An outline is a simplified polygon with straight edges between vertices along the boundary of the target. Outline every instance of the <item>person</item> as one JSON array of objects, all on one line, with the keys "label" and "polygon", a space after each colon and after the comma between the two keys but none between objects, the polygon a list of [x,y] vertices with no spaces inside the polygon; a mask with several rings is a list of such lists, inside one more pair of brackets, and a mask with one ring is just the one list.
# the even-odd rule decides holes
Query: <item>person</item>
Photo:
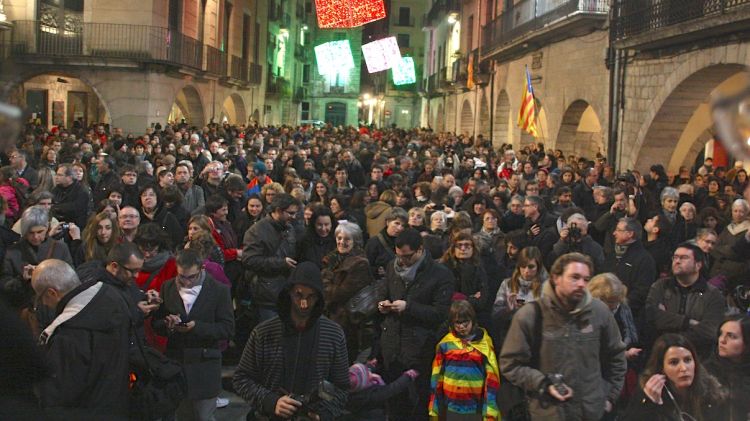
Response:
[{"label": "person", "polygon": [[[571,253],[559,257],[552,266],[550,281],[544,284],[542,297],[538,305],[524,305],[518,311],[512,322],[498,359],[503,377],[528,392],[537,392],[529,401],[529,410],[532,420],[598,420],[613,407],[620,394],[626,370],[624,348],[617,324],[612,313],[604,303],[592,298],[586,287],[591,275],[593,265],[590,258],[579,253]],[[536,361],[532,362],[532,355],[536,355]]]},{"label": "person", "polygon": [[249,228],[251,227],[263,217],[264,208],[263,203],[258,194],[251,194],[248,198],[246,205],[243,209],[243,211],[238,214],[232,224],[233,229],[238,238],[244,241],[244,236]]},{"label": "person", "polygon": [[157,224],[166,232],[170,238],[177,239],[182,238],[182,229],[177,218],[164,207],[159,195],[156,185],[150,184],[146,184],[139,190],[140,206],[140,223],[145,224],[151,222]]},{"label": "person", "polygon": [[56,170],[55,177],[55,186],[52,190],[53,198],[53,202],[51,213],[58,219],[63,222],[75,223],[78,227],[85,227],[87,220],[87,213],[90,197],[82,185],[77,181],[73,179],[73,166],[69,164],[63,164]]},{"label": "person", "polygon": [[454,291],[453,298],[465,300],[471,304],[481,323],[487,326],[490,321],[490,300],[491,300],[488,276],[481,263],[479,252],[471,234],[464,232],[459,232],[453,236],[450,246],[439,261],[452,271],[454,279]]},{"label": "person", "polygon": [[551,252],[545,257],[545,262],[548,267],[560,256],[575,251],[580,252],[591,257],[594,264],[594,272],[598,272],[604,267],[605,261],[604,251],[600,245],[591,236],[589,232],[589,222],[583,214],[579,213],[574,213],[568,217],[563,227],[560,231],[560,238],[554,245]]},{"label": "person", "polygon": [[347,413],[341,421],[386,421],[385,408],[385,403],[394,396],[408,391],[414,380],[419,374],[414,370],[407,370],[396,380],[386,385],[380,375],[372,371],[372,366],[359,363],[354,363],[349,369],[350,388],[346,407]]},{"label": "person", "polygon": [[698,246],[688,243],[681,243],[672,254],[672,275],[659,280],[651,286],[646,302],[645,314],[654,338],[666,332],[680,333],[690,340],[701,356],[707,357],[715,342],[715,333],[724,315],[725,301],[721,293],[714,287],[709,285],[701,270],[705,261],[702,250]]},{"label": "person", "polygon": [[210,242],[205,244],[209,246],[206,250],[207,259],[218,264],[223,268],[225,263],[224,251],[221,246],[216,240],[213,235],[214,229],[210,218],[204,215],[197,215],[190,218],[188,225],[186,240],[184,248],[191,248],[194,242],[207,236]]},{"label": "person", "polygon": [[631,400],[623,419],[628,420],[647,420],[664,421],[689,419],[699,421],[726,420],[726,402],[727,394],[716,379],[706,371],[699,361],[699,357],[692,343],[684,336],[674,333],[667,333],[657,339],[645,368],[640,378],[640,389]]},{"label": "person", "polygon": [[720,232],[717,242],[712,251],[712,255],[714,263],[710,273],[711,277],[723,275],[726,279],[725,283],[730,290],[743,281],[748,269],[747,262],[742,256],[736,253],[734,247],[747,232],[750,231],[750,204],[744,199],[736,199],[732,205],[731,210],[731,221],[724,230]]},{"label": "person", "polygon": [[187,212],[191,214],[197,209],[202,208],[205,203],[205,197],[203,189],[200,186],[193,184],[190,167],[184,162],[179,162],[175,168],[175,185],[179,188],[183,195],[183,200],[182,205]]},{"label": "person", "polygon": [[246,234],[242,256],[242,264],[245,271],[245,280],[252,288],[253,303],[261,321],[268,320],[277,314],[277,302],[276,298],[283,287],[286,279],[297,264],[296,258],[296,236],[292,225],[299,210],[299,203],[288,194],[282,193],[275,195],[269,207],[270,211],[269,215],[252,226]]},{"label": "person", "polygon": [[17,176],[26,180],[32,190],[37,188],[39,184],[39,175],[37,170],[28,164],[28,153],[22,150],[14,150],[9,155],[10,164],[15,171]]},{"label": "person", "polygon": [[279,291],[277,305],[279,314],[259,324],[251,333],[233,377],[233,384],[237,394],[249,402],[254,411],[255,419],[287,419],[300,414],[301,403],[298,396],[319,395],[319,384],[325,380],[333,385],[326,397],[311,403],[309,407],[321,421],[330,421],[341,418],[349,386],[348,363],[344,334],[340,327],[322,314],[325,306],[320,270],[311,262],[301,262],[292,272],[285,286]]},{"label": "person", "polygon": [[395,207],[388,209],[385,213],[385,227],[379,232],[371,236],[365,247],[365,251],[367,258],[370,263],[373,275],[378,279],[382,279],[385,274],[387,265],[395,256],[393,251],[395,239],[402,233],[407,226],[408,222],[408,214],[402,208]]},{"label": "person", "polygon": [[334,217],[331,209],[322,205],[318,205],[313,208],[313,213],[311,218],[311,222],[307,227],[306,231],[300,242],[298,249],[299,253],[297,261],[309,261],[322,268],[323,262],[323,258],[336,248],[336,239],[331,234],[336,227],[334,223]]},{"label": "person", "polygon": [[[95,260],[104,260],[107,254],[120,238],[120,231],[116,222],[109,213],[101,212],[93,216],[89,221],[83,231],[80,244],[73,253],[73,259],[77,266],[86,261]],[[75,241],[70,244],[73,245]]]},{"label": "person", "polygon": [[[395,257],[387,266],[384,287],[380,293],[378,309],[382,316],[380,340],[380,352],[385,370],[383,379],[387,382],[395,380],[405,369],[415,369],[419,372],[426,373],[430,366],[438,339],[438,329],[445,319],[453,292],[454,278],[450,270],[443,265],[434,261],[424,249],[422,237],[415,229],[405,229],[395,240]],[[403,396],[396,397],[391,403],[389,417],[396,419],[425,419],[429,389],[428,381],[421,377],[416,380],[417,392],[417,402],[415,407],[403,401]]]},{"label": "person", "polygon": [[357,320],[351,316],[347,309],[347,304],[352,297],[363,288],[373,283],[374,279],[370,271],[369,264],[362,249],[362,231],[358,225],[347,221],[339,224],[335,230],[335,249],[323,258],[323,269],[321,273],[326,316],[340,325],[344,331],[350,360],[355,359],[360,349],[359,327],[367,320]]},{"label": "person", "polygon": [[176,258],[177,276],[163,284],[161,296],[163,303],[153,317],[153,327],[161,335],[168,338],[165,355],[181,363],[187,384],[187,397],[180,404],[175,412],[179,420],[213,420],[216,407],[216,399],[221,389],[221,358],[220,341],[229,339],[234,333],[234,321],[230,291],[228,287],[218,282],[208,275],[203,266],[203,260],[195,250],[187,249],[178,252]]},{"label": "person", "polygon": [[458,300],[451,304],[448,318],[451,331],[443,337],[437,346],[435,358],[432,365],[431,388],[429,408],[430,416],[446,416],[450,421],[452,413],[463,415],[460,420],[481,420],[494,421],[500,418],[496,397],[499,389],[499,370],[492,340],[486,330],[478,325],[474,306],[465,300]]},{"label": "person", "polygon": [[50,411],[49,416],[59,413],[60,409],[85,409],[87,419],[101,419],[126,420],[128,415],[129,331],[131,325],[127,304],[112,287],[101,282],[81,283],[73,268],[67,262],[57,259],[47,259],[36,267],[31,278],[31,286],[35,292],[38,302],[54,311],[54,319],[41,335],[39,341],[44,351],[50,375],[36,385],[41,406]]},{"label": "person", "polygon": [[556,223],[556,219],[545,210],[543,200],[537,196],[527,196],[524,201],[523,210],[526,220],[523,229],[526,234],[528,243],[540,249],[543,255],[548,255],[552,250],[554,245],[557,240]]},{"label": "person", "polygon": [[121,233],[121,238],[117,241],[124,242],[122,241],[132,242],[134,239],[141,220],[140,212],[135,208],[130,206],[121,207],[118,217],[118,226]]},{"label": "person", "polygon": [[725,319],[719,328],[718,345],[716,351],[704,362],[704,366],[709,373],[717,378],[720,383],[729,393],[729,404],[727,421],[747,420],[750,416],[750,402],[747,398],[750,394],[750,318],[746,315],[734,315]]},{"label": "person", "polygon": [[96,169],[97,167],[99,177],[94,189],[92,188],[93,200],[96,204],[108,197],[110,190],[115,186],[119,185],[120,181],[115,171],[116,164],[115,159],[102,153],[96,161]]}]

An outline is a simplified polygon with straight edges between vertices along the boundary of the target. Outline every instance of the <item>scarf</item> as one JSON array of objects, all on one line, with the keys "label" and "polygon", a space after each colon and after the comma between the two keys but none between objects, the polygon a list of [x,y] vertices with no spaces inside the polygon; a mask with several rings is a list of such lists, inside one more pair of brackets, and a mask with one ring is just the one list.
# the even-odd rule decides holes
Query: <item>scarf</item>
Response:
[{"label": "scarf", "polygon": [[144,261],[142,271],[148,273],[158,272],[165,264],[171,256],[170,251],[161,251],[152,258],[147,261]]},{"label": "scarf", "polygon": [[407,286],[412,282],[413,282],[416,276],[417,270],[424,260],[427,254],[423,252],[422,255],[417,262],[410,266],[406,267],[402,266],[397,258],[394,262],[394,270],[399,277],[404,281]]},{"label": "scarf", "polygon": [[750,229],[750,221],[746,220],[740,223],[730,223],[726,228],[733,236],[737,235],[749,229]]},{"label": "scarf", "polygon": [[618,259],[622,258],[627,251],[630,245],[631,244],[619,245],[616,244],[614,245],[616,257]]},{"label": "scarf", "polygon": [[674,224],[676,220],[676,212],[671,212],[664,210],[664,214],[670,222],[672,224]]}]

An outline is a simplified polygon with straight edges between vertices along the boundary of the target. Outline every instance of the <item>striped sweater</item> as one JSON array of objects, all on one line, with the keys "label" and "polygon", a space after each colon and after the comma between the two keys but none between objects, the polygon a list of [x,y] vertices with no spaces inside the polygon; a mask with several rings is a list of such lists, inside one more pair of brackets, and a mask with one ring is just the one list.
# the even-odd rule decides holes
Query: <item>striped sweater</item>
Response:
[{"label": "striped sweater", "polygon": [[436,355],[432,365],[431,392],[429,407],[430,416],[438,416],[444,411],[461,414],[482,414],[484,420],[496,420],[500,417],[496,401],[496,397],[499,387],[499,369],[491,338],[484,329],[480,328],[477,337],[470,342],[464,342],[451,332],[444,336],[436,348]]}]

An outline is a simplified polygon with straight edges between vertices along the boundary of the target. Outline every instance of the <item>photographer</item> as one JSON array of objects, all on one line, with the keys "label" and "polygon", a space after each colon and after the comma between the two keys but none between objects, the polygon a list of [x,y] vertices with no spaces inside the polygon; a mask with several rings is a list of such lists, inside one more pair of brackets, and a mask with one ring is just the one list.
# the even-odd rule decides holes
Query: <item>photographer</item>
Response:
[{"label": "photographer", "polygon": [[594,264],[594,273],[600,272],[604,265],[605,259],[603,249],[588,233],[589,222],[583,214],[576,213],[567,218],[566,223],[560,231],[560,239],[553,247],[552,252],[545,257],[545,263],[549,268],[555,260],[561,255],[573,252],[578,252],[590,257]]}]

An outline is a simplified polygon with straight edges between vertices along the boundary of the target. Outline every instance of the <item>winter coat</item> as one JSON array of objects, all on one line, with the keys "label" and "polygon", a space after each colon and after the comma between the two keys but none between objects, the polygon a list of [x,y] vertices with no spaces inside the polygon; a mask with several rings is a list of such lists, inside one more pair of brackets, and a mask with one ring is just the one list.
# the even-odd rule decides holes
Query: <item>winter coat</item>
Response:
[{"label": "winter coat", "polygon": [[395,260],[389,263],[386,270],[386,282],[379,301],[388,300],[392,302],[398,300],[406,300],[406,309],[400,314],[391,312],[384,315],[381,325],[381,348],[386,368],[392,363],[398,361],[402,366],[419,370],[425,373],[432,360],[435,346],[438,341],[438,329],[446,318],[454,288],[454,277],[450,270],[443,265],[432,260],[426,253],[417,270],[415,279],[407,285],[394,269]]},{"label": "winter coat", "polygon": [[561,238],[555,243],[550,253],[544,258],[545,266],[550,267],[558,257],[571,252],[579,252],[590,257],[594,264],[594,269],[593,273],[600,273],[605,264],[605,259],[603,249],[590,235],[583,236],[580,242],[574,243],[566,241]]},{"label": "winter coat", "polygon": [[16,195],[16,191],[14,187],[8,183],[4,185],[0,185],[0,194],[7,204],[7,208],[5,212],[5,217],[11,220],[16,220],[20,216],[21,210],[21,206]]},{"label": "winter coat", "polygon": [[55,186],[52,190],[53,198],[53,205],[50,213],[62,222],[71,222],[82,228],[86,226],[90,197],[83,185],[75,180],[70,186],[66,187],[59,185]]},{"label": "winter coat", "polygon": [[465,341],[450,332],[437,345],[432,367],[430,400],[429,407],[430,416],[437,416],[445,411],[460,414],[482,414],[484,420],[499,420],[499,412],[496,399],[499,387],[499,370],[492,340],[486,330],[479,328],[475,330],[475,337],[469,341]]},{"label": "winter coat", "polygon": [[294,229],[283,225],[275,221],[271,216],[267,216],[252,226],[245,235],[245,244],[242,256],[242,262],[245,273],[245,281],[250,285],[253,292],[253,298],[258,306],[269,308],[275,308],[278,295],[292,270],[284,259],[296,257],[296,241]]},{"label": "winter coat", "polygon": [[[221,377],[221,353],[219,342],[231,338],[234,333],[234,319],[230,289],[206,274],[201,289],[189,313],[185,313],[185,308],[178,286],[174,280],[167,281],[162,287],[162,295],[163,303],[154,315],[153,327],[159,334],[169,338],[165,356],[181,362],[187,383],[189,399],[207,399],[217,397],[222,388]],[[189,332],[168,331],[164,317],[170,314],[179,314],[182,321],[195,321],[195,326]]]},{"label": "winter coat", "polygon": [[705,403],[700,414],[693,414],[687,413],[691,418],[683,416],[680,412],[685,412],[686,408],[681,406],[681,411],[676,408],[673,400],[666,392],[662,391],[662,398],[663,404],[660,405],[653,402],[647,397],[640,387],[637,392],[631,397],[626,411],[623,415],[621,419],[625,421],[680,421],[688,419],[700,419],[706,421],[727,421],[725,405],[721,404]]},{"label": "winter coat", "polygon": [[[322,271],[321,274],[323,285],[323,293],[326,305],[326,309],[329,314],[339,314],[339,309],[343,309],[351,298],[364,287],[370,285],[374,280],[370,270],[368,261],[362,254],[352,254],[345,256],[341,256],[336,250],[328,256],[323,260],[330,261]],[[340,325],[344,326],[346,324],[334,318]]]},{"label": "winter coat", "polygon": [[[484,314],[489,317],[490,302],[494,299],[490,292],[488,278],[487,274],[481,264],[476,264],[472,262],[460,261],[451,258],[449,261],[443,263],[453,272],[454,280],[454,294],[457,293],[463,294],[468,302],[472,304],[477,314]],[[473,297],[477,292],[481,293],[479,298]]]},{"label": "winter coat", "polygon": [[386,212],[392,208],[390,204],[381,201],[377,201],[367,205],[365,208],[367,234],[371,237],[377,235],[380,231],[384,229],[386,225],[385,220]]},{"label": "winter coat", "polygon": [[6,252],[3,263],[3,275],[13,277],[22,277],[24,265],[37,265],[44,260],[52,258],[62,260],[72,266],[73,264],[72,258],[67,245],[62,241],[49,238],[45,239],[39,246],[35,248],[26,240],[22,238],[16,243],[9,247]]},{"label": "winter coat", "polygon": [[100,179],[92,190],[93,197],[94,203],[100,203],[102,199],[107,199],[112,189],[120,185],[120,180],[116,173],[112,170],[111,170],[105,174],[100,174]]},{"label": "winter coat", "polygon": [[729,392],[727,414],[726,421],[746,421],[750,416],[750,401],[748,398],[750,395],[750,362],[745,359],[745,362],[735,363],[721,357],[714,353],[709,359],[704,362],[704,368],[717,379],[722,386]]},{"label": "winter coat", "polygon": [[644,247],[640,240],[636,240],[635,242],[631,243],[627,250],[619,260],[614,252],[606,255],[603,272],[612,272],[627,286],[628,290],[627,300],[639,329],[642,317],[642,313],[650,287],[657,278],[656,265],[653,258]]},{"label": "winter coat", "polygon": [[[659,280],[651,286],[646,302],[645,315],[648,322],[647,326],[653,328],[653,339],[664,333],[679,333],[688,338],[698,351],[699,355],[706,357],[716,344],[716,333],[723,318],[726,305],[722,294],[715,288],[707,283],[706,279],[701,277],[693,285],[686,289],[680,286],[674,277],[670,276]],[[692,319],[698,321],[697,325],[691,326],[689,322]],[[660,304],[666,309],[661,310]]]},{"label": "winter coat", "polygon": [[750,272],[750,268],[747,261],[735,252],[735,245],[747,232],[750,227],[750,221],[745,221],[740,224],[729,224],[719,235],[716,244],[711,253],[714,259],[714,263],[710,273],[711,277],[722,275],[726,276],[728,283],[732,288],[745,280]]},{"label": "winter coat", "polygon": [[386,267],[395,257],[395,238],[388,235],[385,228],[381,232],[370,238],[365,245],[365,253],[371,267],[372,272],[376,279],[382,279]]},{"label": "winter coat", "polygon": [[184,237],[184,233],[176,217],[160,204],[154,215],[153,219],[148,218],[142,210],[140,210],[141,225],[148,223],[156,223],[164,230],[172,241],[176,242]]},{"label": "winter coat", "polygon": [[534,324],[537,316],[535,306],[525,305],[520,308],[513,319],[499,358],[502,376],[528,392],[535,392],[546,385],[546,374],[561,373],[567,385],[572,388],[574,395],[565,404],[552,402],[544,408],[536,397],[530,399],[529,410],[533,420],[599,420],[604,412],[605,401],[616,402],[622,388],[626,370],[625,347],[621,339],[617,324],[611,311],[603,302],[595,299],[585,289],[584,296],[572,312],[564,309],[550,283],[546,282],[543,288],[543,296],[539,301],[542,314],[541,342],[538,352],[539,360],[537,368],[528,366],[532,356]]},{"label": "winter coat", "polygon": [[322,237],[318,236],[314,229],[308,229],[301,241],[298,250],[299,254],[297,260],[299,262],[308,261],[313,263],[321,269],[323,266],[323,258],[329,253],[333,251],[336,247],[336,241],[334,237],[334,232],[332,229],[327,237]]},{"label": "winter coat", "polygon": [[357,392],[350,392],[348,399],[346,408],[349,414],[344,416],[343,421],[386,421],[385,407],[385,403],[389,400],[402,393],[406,392],[409,387],[412,383],[412,379],[408,375],[404,374],[397,379],[386,385],[376,385]]},{"label": "winter coat", "polygon": [[128,410],[129,338],[130,321],[127,305],[113,288],[100,282],[83,284],[66,294],[58,305],[56,317],[42,334],[41,341],[51,373],[37,386],[42,407],[49,409],[86,409],[91,419],[125,419]]},{"label": "winter coat", "polygon": [[199,186],[190,183],[185,186],[177,184],[183,194],[183,200],[182,205],[188,213],[191,213],[197,209],[202,208],[205,204],[205,197],[203,189]]}]

